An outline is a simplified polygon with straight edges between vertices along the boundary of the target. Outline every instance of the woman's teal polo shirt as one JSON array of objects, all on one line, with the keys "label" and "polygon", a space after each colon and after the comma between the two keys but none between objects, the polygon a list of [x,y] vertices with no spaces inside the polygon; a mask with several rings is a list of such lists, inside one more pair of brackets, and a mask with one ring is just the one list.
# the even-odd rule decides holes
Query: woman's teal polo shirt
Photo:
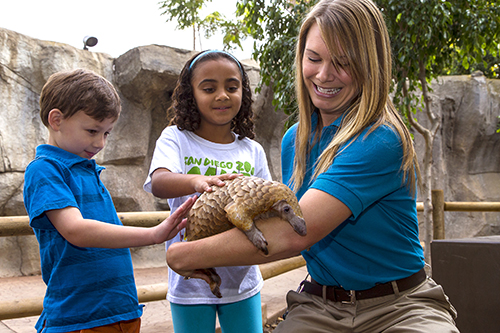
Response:
[{"label": "woman's teal polo shirt", "polygon": [[[332,124],[322,129],[320,142],[314,145],[308,158],[307,170],[303,185],[297,193],[299,198],[310,188],[323,191],[333,196],[345,204],[352,211],[352,216],[344,222],[323,239],[302,253],[307,263],[308,271],[315,280],[324,285],[340,286],[348,290],[363,290],[371,288],[376,284],[404,278],[420,270],[424,265],[423,251],[419,239],[416,205],[416,198],[403,181],[401,169],[403,154],[399,135],[390,126],[382,125],[366,136],[371,127],[367,128],[357,137],[340,149],[331,166],[315,180],[311,181],[315,161],[333,138],[341,121],[341,117]],[[292,175],[295,150],[296,124],[285,133],[282,142],[282,175],[284,184],[288,184]],[[312,128],[317,126],[317,114],[313,113]]]}]

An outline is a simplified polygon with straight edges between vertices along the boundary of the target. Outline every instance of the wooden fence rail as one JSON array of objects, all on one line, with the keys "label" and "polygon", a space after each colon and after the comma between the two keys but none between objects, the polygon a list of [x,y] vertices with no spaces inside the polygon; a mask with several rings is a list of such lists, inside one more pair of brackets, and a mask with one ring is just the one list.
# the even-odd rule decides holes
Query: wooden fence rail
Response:
[{"label": "wooden fence rail", "polygon": [[[444,238],[444,211],[489,212],[500,212],[500,202],[444,202],[443,190],[432,190],[432,198],[434,233],[434,239],[440,239]],[[36,315],[40,314],[42,309],[42,298],[28,299],[18,301],[0,302],[0,320],[18,318]],[[151,227],[156,225],[169,216],[169,211],[163,212],[131,212],[117,213],[120,219],[124,225],[132,226]],[[29,224],[29,220],[27,216],[9,216],[5,217],[0,217],[0,237],[33,235],[33,231]],[[300,256],[258,266],[260,267],[264,280],[273,277],[305,265],[304,259]],[[138,286],[138,293],[140,302],[156,301],[165,299],[167,288],[167,283],[163,283],[145,286]],[[417,202],[417,211],[423,211],[424,207],[423,202]]]},{"label": "wooden fence rail", "polygon": [[[123,224],[129,226],[151,227],[158,224],[170,215],[169,211],[156,211],[152,212],[130,212],[118,213],[118,215]],[[29,220],[28,216],[0,216],[0,237],[34,235],[32,228],[29,225]]]},{"label": "wooden fence rail", "polygon": [[[21,318],[40,315],[43,308],[43,297],[42,297],[0,302],[0,320]],[[264,280],[274,277],[305,265],[305,261],[302,256],[289,258],[265,264],[259,265],[260,270]],[[155,301],[165,300],[168,288],[168,283],[158,283],[149,285],[137,286],[138,297],[140,303]]]},{"label": "wooden fence rail", "polygon": [[[484,212],[500,212],[500,202],[444,202],[443,190],[432,190],[433,221],[434,227],[436,235],[436,228],[440,229],[440,234],[442,233],[443,237],[433,237],[436,239],[440,239],[444,238],[444,211],[451,211]],[[170,212],[166,211],[160,212],[155,211],[153,212],[129,212],[117,213],[120,219],[124,225],[132,226],[151,227],[156,225],[169,216]],[[29,220],[27,216],[0,216],[0,237],[31,235],[35,234],[29,224]],[[423,211],[424,207],[423,202],[417,202],[417,211]]]}]

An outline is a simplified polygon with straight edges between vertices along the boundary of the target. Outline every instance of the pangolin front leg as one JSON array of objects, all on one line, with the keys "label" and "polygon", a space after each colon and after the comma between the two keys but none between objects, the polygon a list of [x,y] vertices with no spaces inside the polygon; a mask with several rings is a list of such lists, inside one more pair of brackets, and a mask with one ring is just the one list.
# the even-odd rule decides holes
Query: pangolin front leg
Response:
[{"label": "pangolin front leg", "polygon": [[[302,236],[306,235],[306,227],[298,201],[294,193],[285,185],[279,182],[271,181],[256,177],[239,177],[232,180],[225,180],[226,185],[221,187],[213,186],[212,191],[203,193],[190,211],[186,228],[186,240],[194,240],[210,236],[236,227],[245,233],[248,239],[261,251],[268,254],[268,242],[262,233],[255,225],[255,220],[273,217],[278,217],[289,222],[297,234]],[[210,284],[210,288],[216,297],[221,297],[219,290],[220,278],[213,268],[206,270],[198,270],[191,276],[204,279]]]},{"label": "pangolin front leg", "polygon": [[245,233],[247,237],[256,247],[262,251],[267,255],[268,251],[267,247],[268,243],[261,231],[256,227],[253,220],[246,214],[242,214],[242,212],[238,209],[237,205],[234,201],[226,205],[225,209],[227,217],[232,224]]}]

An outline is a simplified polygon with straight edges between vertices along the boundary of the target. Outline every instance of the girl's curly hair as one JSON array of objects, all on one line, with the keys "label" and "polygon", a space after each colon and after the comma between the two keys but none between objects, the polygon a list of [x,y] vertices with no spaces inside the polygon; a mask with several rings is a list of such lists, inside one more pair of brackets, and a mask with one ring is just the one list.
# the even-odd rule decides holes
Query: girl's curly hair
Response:
[{"label": "girl's curly hair", "polygon": [[200,127],[201,117],[196,103],[191,83],[192,74],[198,65],[204,61],[213,60],[224,58],[236,63],[241,70],[242,78],[242,100],[241,107],[237,115],[233,119],[231,125],[231,130],[236,134],[240,140],[246,137],[255,139],[252,104],[253,102],[249,79],[241,63],[231,55],[223,51],[204,51],[195,55],[184,65],[172,95],[172,103],[167,113],[175,115],[168,125],[176,125],[181,130],[195,131]]}]

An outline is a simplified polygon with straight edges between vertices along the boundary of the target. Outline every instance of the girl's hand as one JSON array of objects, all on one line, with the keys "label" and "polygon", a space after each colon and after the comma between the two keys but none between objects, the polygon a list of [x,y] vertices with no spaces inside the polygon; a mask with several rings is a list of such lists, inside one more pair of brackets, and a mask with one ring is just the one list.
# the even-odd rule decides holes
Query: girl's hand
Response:
[{"label": "girl's hand", "polygon": [[153,230],[153,238],[154,244],[162,243],[172,238],[184,228],[185,228],[187,221],[185,218],[191,208],[197,199],[197,195],[191,197],[180,206],[179,208],[160,224],[152,228]]},{"label": "girl's hand", "polygon": [[208,176],[202,176],[194,180],[194,186],[195,192],[203,193],[204,192],[212,192],[211,185],[221,186],[220,187],[225,185],[224,180],[228,180],[236,178],[243,175],[241,174],[222,174],[224,175]]}]

